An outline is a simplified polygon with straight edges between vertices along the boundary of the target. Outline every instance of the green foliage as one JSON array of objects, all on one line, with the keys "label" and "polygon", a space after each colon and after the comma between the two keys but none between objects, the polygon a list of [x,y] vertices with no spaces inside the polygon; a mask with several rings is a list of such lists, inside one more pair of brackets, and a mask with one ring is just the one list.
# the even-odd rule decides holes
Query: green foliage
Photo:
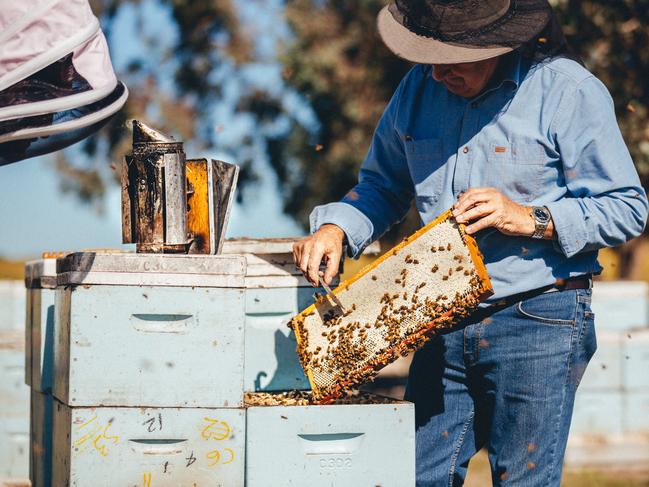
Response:
[{"label": "green foliage", "polygon": [[[189,0],[159,0],[160,5],[171,10],[175,26],[176,45],[169,52],[163,53],[164,61],[174,63],[173,77],[178,97],[163,90],[157,70],[160,66],[151,66],[137,59],[129,65],[127,73],[120,73],[120,79],[125,81],[129,89],[129,98],[125,107],[97,135],[85,140],[82,147],[87,157],[80,164],[65,152],[56,156],[56,167],[59,172],[62,190],[76,193],[83,202],[93,203],[100,208],[106,185],[118,178],[118,163],[130,149],[130,132],[126,129],[129,119],[148,120],[152,111],[161,114],[149,122],[165,132],[178,135],[184,140],[197,140],[199,147],[211,147],[213,131],[207,130],[200,132],[198,120],[204,120],[220,96],[220,84],[209,74],[225,63],[239,64],[250,59],[250,43],[241,30],[236,12],[230,0],[193,1]],[[139,0],[93,0],[93,11],[101,17],[103,30],[110,41],[115,19],[121,7],[140,4]],[[156,49],[160,39],[146,37],[144,28],[130,42]],[[137,25],[142,28],[147,21],[140,9],[136,9]],[[105,162],[111,161],[112,174],[107,170]],[[130,40],[120,39],[123,44]]]},{"label": "green foliage", "polygon": [[604,0],[559,0],[553,2],[572,45],[579,51],[587,65],[607,86],[613,97],[620,126],[646,188],[649,179],[649,82],[649,50],[645,47],[649,46],[649,0],[629,0],[612,2]]},{"label": "green foliage", "polygon": [[275,167],[282,160],[293,160],[298,171],[292,178],[284,179],[286,211],[304,223],[314,205],[338,199],[356,183],[359,166],[367,150],[376,124],[386,104],[410,65],[393,56],[384,46],[375,28],[376,15],[384,3],[380,0],[336,0],[325,2],[314,0],[295,0],[288,3],[286,10],[287,19],[294,33],[294,41],[286,50],[281,58],[287,83],[308,100],[321,126],[316,134],[310,134],[303,129],[293,130],[281,145],[284,150],[272,154]]}]

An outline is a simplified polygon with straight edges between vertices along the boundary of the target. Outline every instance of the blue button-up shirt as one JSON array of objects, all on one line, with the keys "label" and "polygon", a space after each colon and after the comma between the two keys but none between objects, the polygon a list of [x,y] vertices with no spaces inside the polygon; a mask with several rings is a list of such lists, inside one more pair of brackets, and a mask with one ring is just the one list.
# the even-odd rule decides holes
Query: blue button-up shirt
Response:
[{"label": "blue button-up shirt", "polygon": [[492,228],[486,229],[475,235],[496,292],[491,301],[554,283],[560,278],[602,272],[597,260],[598,248],[618,245],[641,233],[647,217],[647,198],[617,124],[611,97],[603,84],[577,62],[563,58],[534,63],[515,52],[502,59],[499,72],[492,83],[475,99],[466,99],[449,92],[444,85],[431,79],[431,66],[417,65],[405,76],[388,105],[376,129],[370,149],[360,171],[359,183],[339,202],[316,207],[310,216],[312,233],[325,223],[337,224],[346,233],[351,255],[357,257],[370,242],[380,237],[390,226],[404,217],[414,199],[422,221],[427,223],[452,206],[461,193],[473,187],[494,187],[519,204],[546,207],[550,210],[558,237],[557,241],[507,236]]}]

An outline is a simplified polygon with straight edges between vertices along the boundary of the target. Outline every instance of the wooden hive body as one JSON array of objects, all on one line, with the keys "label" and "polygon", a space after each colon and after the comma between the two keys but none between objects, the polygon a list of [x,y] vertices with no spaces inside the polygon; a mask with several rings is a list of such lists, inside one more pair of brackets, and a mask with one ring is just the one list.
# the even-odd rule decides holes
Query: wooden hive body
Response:
[{"label": "wooden hive body", "polygon": [[346,312],[324,296],[292,320],[298,343],[298,354],[309,379],[316,399],[327,401],[339,396],[345,389],[373,378],[377,371],[400,356],[418,348],[439,330],[451,327],[493,293],[488,275],[474,239],[464,233],[463,226],[456,223],[448,211],[412,235],[354,276],[343,283],[334,291]]}]

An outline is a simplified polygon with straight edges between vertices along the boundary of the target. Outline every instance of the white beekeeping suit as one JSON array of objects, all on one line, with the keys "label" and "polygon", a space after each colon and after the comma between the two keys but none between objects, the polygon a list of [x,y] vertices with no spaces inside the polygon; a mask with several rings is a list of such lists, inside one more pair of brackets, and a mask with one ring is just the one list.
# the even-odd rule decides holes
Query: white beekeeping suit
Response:
[{"label": "white beekeeping suit", "polygon": [[0,0],[0,165],[55,151],[81,140],[97,130],[124,105],[128,94],[126,87],[118,81],[113,70],[106,40],[87,0]]}]

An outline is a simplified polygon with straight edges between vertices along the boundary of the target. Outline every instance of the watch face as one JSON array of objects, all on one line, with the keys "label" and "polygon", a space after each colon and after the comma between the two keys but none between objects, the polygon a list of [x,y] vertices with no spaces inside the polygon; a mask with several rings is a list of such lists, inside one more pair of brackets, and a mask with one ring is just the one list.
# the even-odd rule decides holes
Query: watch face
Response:
[{"label": "watch face", "polygon": [[546,208],[540,207],[534,207],[533,212],[534,218],[538,221],[543,224],[548,223],[550,219],[550,215],[548,210]]}]

